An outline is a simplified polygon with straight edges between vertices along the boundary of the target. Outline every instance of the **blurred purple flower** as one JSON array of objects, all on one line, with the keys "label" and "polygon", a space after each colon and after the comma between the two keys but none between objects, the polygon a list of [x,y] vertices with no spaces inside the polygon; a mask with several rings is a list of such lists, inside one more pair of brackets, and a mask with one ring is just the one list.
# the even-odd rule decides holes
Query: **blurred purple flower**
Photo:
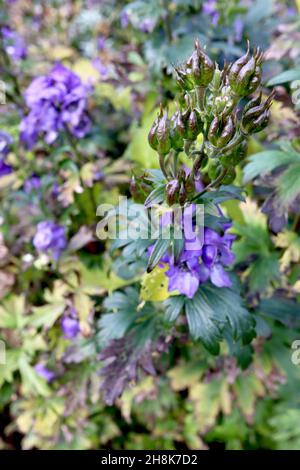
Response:
[{"label": "blurred purple flower", "polygon": [[1,27],[1,33],[3,40],[5,50],[8,55],[13,59],[17,61],[25,59],[27,55],[27,49],[26,44],[22,37],[18,33],[14,31],[8,26]]},{"label": "blurred purple flower", "polygon": [[139,25],[139,28],[142,32],[147,33],[151,33],[154,29],[155,25],[155,21],[149,18],[145,18]]},{"label": "blurred purple flower", "polygon": [[122,28],[126,28],[129,24],[129,15],[126,10],[122,10],[120,16],[120,23]]},{"label": "blurred purple flower", "polygon": [[56,375],[54,372],[49,369],[42,363],[37,363],[34,368],[38,375],[39,375],[44,378],[47,382],[50,382],[55,379]]},{"label": "blurred purple flower", "polygon": [[103,79],[107,78],[108,74],[108,67],[104,65],[100,58],[99,58],[92,60],[92,63],[94,67],[99,73],[102,79]]},{"label": "blurred purple flower", "polygon": [[43,221],[38,224],[37,227],[36,233],[33,239],[33,243],[35,248],[40,252],[51,252],[54,259],[58,260],[60,256],[62,251],[66,248],[67,242],[66,238],[65,227],[56,224],[52,221]]},{"label": "blurred purple flower", "polygon": [[97,42],[97,47],[99,51],[103,51],[105,48],[106,43],[106,39],[105,36],[101,35],[99,37],[98,35]]},{"label": "blurred purple flower", "polygon": [[4,157],[8,154],[11,144],[12,146],[13,141],[12,137],[7,133],[3,131],[0,131],[0,158],[3,157]]},{"label": "blurred purple flower", "polygon": [[82,83],[80,78],[69,69],[58,63],[56,64],[48,75],[37,77],[28,88],[25,93],[26,104],[30,110],[29,114],[23,119],[20,126],[21,134],[21,138],[28,147],[32,148],[38,138],[39,134],[45,134],[45,140],[48,144],[52,144],[56,139],[61,131],[66,129],[74,136],[80,138],[84,137],[90,129],[91,124],[86,112],[87,104],[87,96],[89,88]]},{"label": "blurred purple flower", "polygon": [[220,15],[217,9],[217,1],[215,0],[208,0],[203,3],[202,11],[207,15],[210,16],[211,20],[213,25],[217,25],[220,17]]},{"label": "blurred purple flower", "polygon": [[37,191],[40,189],[41,185],[41,181],[39,176],[33,174],[33,175],[25,180],[24,185],[24,191],[28,194],[32,192],[33,191]]},{"label": "blurred purple flower", "polygon": [[80,330],[79,322],[77,318],[77,313],[75,309],[72,309],[71,316],[69,316],[65,315],[62,319],[61,326],[63,332],[66,339],[71,339],[75,338],[78,334]]},{"label": "blurred purple flower", "polygon": [[0,159],[0,178],[9,174],[12,173],[13,170],[11,166],[5,163],[6,162],[2,159]]},{"label": "blurred purple flower", "polygon": [[234,29],[234,37],[236,42],[241,42],[243,35],[244,27],[244,23],[241,18],[236,18],[233,25]]},{"label": "blurred purple flower", "polygon": [[0,177],[2,177],[12,173],[13,170],[11,166],[5,162],[5,158],[9,152],[11,144],[12,144],[13,140],[11,136],[7,133],[3,131],[0,131]]}]

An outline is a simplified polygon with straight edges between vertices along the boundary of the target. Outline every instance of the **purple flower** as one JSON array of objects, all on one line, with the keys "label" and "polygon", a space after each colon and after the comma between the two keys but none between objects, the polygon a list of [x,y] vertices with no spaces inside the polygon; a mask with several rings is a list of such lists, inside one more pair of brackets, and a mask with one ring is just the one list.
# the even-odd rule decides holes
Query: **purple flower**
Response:
[{"label": "purple flower", "polygon": [[37,363],[34,368],[38,375],[39,375],[44,378],[47,382],[51,382],[56,376],[56,374],[45,366],[43,363]]},{"label": "purple flower", "polygon": [[3,39],[4,47],[7,54],[13,59],[17,61],[21,60],[26,58],[27,54],[27,48],[25,42],[21,36],[16,32],[12,30],[9,26],[4,26],[1,30],[1,34]]},{"label": "purple flower", "polygon": [[149,18],[145,18],[138,26],[141,31],[145,33],[151,33],[154,29],[155,25],[155,21]]},{"label": "purple flower", "polygon": [[4,157],[8,154],[11,144],[12,146],[13,141],[12,137],[7,133],[3,131],[0,131],[0,158],[3,157]]},{"label": "purple flower", "polygon": [[122,10],[120,16],[120,20],[121,26],[122,28],[126,28],[129,24],[129,15],[126,10]]},{"label": "purple flower", "polygon": [[106,40],[105,36],[101,35],[99,37],[98,35],[97,42],[97,47],[99,51],[103,51],[105,48]]},{"label": "purple flower", "polygon": [[12,144],[13,140],[11,136],[7,133],[3,131],[0,131],[0,177],[10,174],[13,170],[12,167],[5,162],[5,158],[9,152],[11,144]]},{"label": "purple flower", "polygon": [[[183,249],[177,261],[168,252],[164,254],[160,261],[160,266],[169,265],[166,274],[169,280],[168,287],[169,291],[177,290],[182,294],[192,299],[200,285],[210,280],[216,287],[231,287],[231,282],[230,277],[224,268],[234,262],[235,258],[231,250],[235,236],[226,232],[232,225],[228,223],[223,225],[223,233],[221,234],[207,227],[204,230],[204,241],[195,231],[195,227],[191,226],[195,209],[195,205],[191,204],[184,211],[182,219],[182,225],[185,240]],[[162,223],[165,227],[173,223],[171,212],[164,215]],[[150,247],[148,251],[149,255],[154,247]]]},{"label": "purple flower", "polygon": [[236,42],[241,42],[243,35],[244,27],[244,23],[241,18],[236,18],[233,25],[234,29],[234,37]]},{"label": "purple flower", "polygon": [[12,173],[13,170],[11,166],[5,163],[6,162],[2,159],[0,159],[0,178],[9,174]]},{"label": "purple flower", "polygon": [[215,0],[208,0],[203,3],[203,8],[202,6],[203,11],[206,15],[210,16],[211,20],[213,25],[217,25],[220,17],[220,15],[217,9],[217,1]]},{"label": "purple flower", "polygon": [[108,74],[109,71],[107,66],[104,65],[100,58],[96,58],[98,59],[94,59],[92,62],[93,67],[98,71],[102,79],[103,79],[107,78]]},{"label": "purple flower", "polygon": [[76,137],[80,138],[85,136],[90,130],[91,124],[86,112],[87,104],[87,96],[89,88],[82,83],[80,78],[69,69],[58,63],[53,68],[49,74],[44,76],[36,77],[25,92],[25,99],[30,112],[21,122],[20,128],[22,141],[31,149],[41,134],[45,136],[45,140],[48,144],[52,144],[57,138],[61,131],[67,130]]},{"label": "purple flower", "polygon": [[73,308],[72,308],[69,316],[66,315],[62,318],[61,325],[62,330],[66,339],[71,339],[75,338],[78,334],[80,330],[79,322],[77,316],[77,311]]},{"label": "purple flower", "polygon": [[65,228],[61,226],[56,224],[52,221],[43,221],[38,224],[37,227],[36,233],[33,239],[33,243],[35,248],[40,252],[51,252],[54,259],[58,260],[60,256],[62,251],[66,248],[67,243],[65,231]]}]

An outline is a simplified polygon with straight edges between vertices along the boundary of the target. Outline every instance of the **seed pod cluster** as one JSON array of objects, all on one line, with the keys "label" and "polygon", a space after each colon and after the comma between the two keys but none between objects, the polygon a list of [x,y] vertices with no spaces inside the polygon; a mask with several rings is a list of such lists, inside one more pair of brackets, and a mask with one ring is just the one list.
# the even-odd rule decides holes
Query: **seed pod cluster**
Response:
[{"label": "seed pod cluster", "polygon": [[[231,64],[225,64],[221,70],[200,46],[200,42],[196,39],[194,51],[185,63],[175,67],[175,78],[180,90],[176,98],[177,104],[176,110],[168,117],[167,109],[161,109],[150,130],[148,138],[150,146],[160,154],[159,160],[163,172],[169,181],[166,193],[169,204],[174,201],[181,204],[192,197],[196,187],[195,183],[200,174],[212,181],[216,180],[228,185],[235,177],[235,166],[241,162],[247,153],[247,137],[262,130],[267,126],[273,97],[273,93],[264,101],[262,97],[261,84],[263,53],[257,48],[251,54],[249,41],[246,53]],[[192,170],[188,179],[180,176],[180,166],[172,162],[181,152],[185,152],[191,161]],[[248,102],[243,108],[240,104],[241,100]]]}]

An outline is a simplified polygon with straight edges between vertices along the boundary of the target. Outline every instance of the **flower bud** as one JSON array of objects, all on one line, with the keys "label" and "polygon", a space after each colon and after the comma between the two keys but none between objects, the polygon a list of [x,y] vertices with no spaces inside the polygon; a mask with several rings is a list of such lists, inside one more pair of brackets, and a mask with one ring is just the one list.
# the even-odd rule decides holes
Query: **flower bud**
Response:
[{"label": "flower bud", "polygon": [[157,151],[162,155],[166,154],[170,151],[171,147],[170,132],[170,126],[169,121],[167,117],[167,112],[165,112],[159,120],[158,123],[156,134],[158,142]]},{"label": "flower bud", "polygon": [[261,66],[263,55],[259,50],[259,49],[255,51],[253,56],[250,58],[250,47],[248,41],[248,48],[247,53],[235,62],[231,67],[229,71],[229,82],[231,88],[235,94],[241,97],[245,96],[254,92],[259,85],[261,81]]},{"label": "flower bud", "polygon": [[179,194],[179,201],[180,205],[183,205],[186,201],[186,190],[184,184],[182,183],[180,187]]},{"label": "flower bud", "polygon": [[264,103],[260,104],[261,99],[261,95],[257,98],[250,101],[244,108],[242,117],[241,122],[241,131],[246,135],[258,132],[262,130],[267,126],[270,114],[269,109],[272,103],[274,93],[272,92]]},{"label": "flower bud", "polygon": [[176,68],[175,67],[176,77],[176,81],[179,86],[184,90],[187,91],[191,91],[194,87],[193,81],[192,81],[190,77],[185,70],[182,67],[178,68],[180,67]]},{"label": "flower bud", "polygon": [[210,126],[208,133],[208,138],[211,143],[216,147],[220,148],[226,146],[229,141],[231,140],[235,132],[235,125],[233,119],[231,115],[227,116],[216,116],[213,120]]},{"label": "flower bud", "polygon": [[178,110],[173,116],[171,119],[171,132],[170,130],[171,142],[172,148],[175,150],[180,150],[183,148],[184,144],[185,126],[183,120],[182,114],[180,110]]},{"label": "flower bud", "polygon": [[149,132],[148,136],[148,140],[149,144],[152,148],[152,149],[157,150],[158,148],[157,130],[159,118],[157,117],[154,122]]},{"label": "flower bud", "polygon": [[214,64],[207,54],[201,49],[200,44],[197,39],[195,42],[195,50],[190,58],[187,62],[187,73],[188,77],[192,80],[195,86],[206,86],[212,81],[214,74]]},{"label": "flower bud", "polygon": [[189,140],[195,140],[199,134],[202,130],[203,126],[202,125],[202,121],[198,112],[196,109],[192,109],[189,116],[187,123],[186,129],[187,133],[187,137],[185,137]]},{"label": "flower bud", "polygon": [[166,192],[167,202],[169,206],[171,206],[176,203],[178,198],[180,186],[179,181],[176,179],[174,180],[169,181],[166,187]]}]

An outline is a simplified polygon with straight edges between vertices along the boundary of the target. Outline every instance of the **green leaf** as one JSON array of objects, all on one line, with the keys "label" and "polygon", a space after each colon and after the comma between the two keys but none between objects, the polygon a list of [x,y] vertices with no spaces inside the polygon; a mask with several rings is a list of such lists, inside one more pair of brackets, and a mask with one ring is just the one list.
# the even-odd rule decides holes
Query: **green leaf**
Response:
[{"label": "green leaf", "polygon": [[22,383],[27,393],[31,394],[33,393],[44,396],[48,396],[50,393],[50,389],[46,382],[42,377],[38,375],[34,369],[29,363],[27,358],[24,354],[20,356],[18,363],[19,368],[22,378]]},{"label": "green leaf", "polygon": [[260,293],[265,291],[270,285],[273,282],[280,279],[279,264],[279,254],[276,252],[272,253],[267,254],[269,255],[259,257],[258,259],[253,261],[250,265],[247,271],[249,278],[249,286],[252,293]]},{"label": "green leaf", "polygon": [[192,338],[196,339],[200,338],[204,345],[212,354],[217,355],[219,352],[219,343],[221,339],[220,329],[219,328],[214,320],[214,313],[209,303],[202,297],[202,293],[198,292],[192,299],[187,299],[185,302],[185,312],[186,312],[189,329]]},{"label": "green leaf", "polygon": [[26,318],[24,314],[25,306],[25,300],[24,296],[10,296],[4,301],[0,307],[0,328],[8,328],[15,329],[22,328],[26,322]]},{"label": "green leaf", "polygon": [[33,315],[28,317],[28,324],[37,328],[42,327],[51,328],[57,319],[61,316],[65,309],[65,302],[61,302],[57,303],[51,304],[33,308]]},{"label": "green leaf", "polygon": [[287,70],[274,77],[268,81],[267,86],[273,86],[292,81],[300,79],[300,68],[296,68],[294,69]]},{"label": "green leaf", "polygon": [[245,166],[244,171],[244,182],[248,182],[256,177],[260,175],[261,176],[272,171],[277,168],[283,165],[287,165],[296,161],[299,161],[299,156],[297,159],[294,153],[287,153],[282,151],[276,150],[268,150],[252,155],[249,159],[249,163]]},{"label": "green leaf", "polygon": [[278,191],[279,197],[281,201],[286,207],[290,204],[297,198],[300,193],[300,160],[299,163],[294,164],[289,167],[278,179],[277,184],[278,182]]},{"label": "green leaf", "polygon": [[101,317],[98,323],[99,331],[98,336],[101,346],[105,345],[111,340],[121,338],[133,325],[136,321],[139,318],[144,314],[143,310],[138,311],[139,297],[139,293],[137,289],[133,287],[129,287],[122,291],[117,291],[106,298],[103,305],[106,313]]},{"label": "green leaf", "polygon": [[260,302],[258,310],[261,314],[274,319],[290,327],[294,327],[299,326],[300,322],[300,304],[290,300],[278,297],[273,297],[269,299],[265,299]]},{"label": "green leaf", "polygon": [[226,201],[231,200],[236,200],[245,201],[243,194],[244,189],[239,187],[230,185],[226,186],[222,185],[219,190],[215,191],[211,191],[204,194],[198,197],[196,196],[194,200],[198,202],[203,201],[212,201],[216,204]]},{"label": "green leaf", "polygon": [[163,184],[154,189],[148,196],[144,204],[147,208],[155,204],[157,204],[161,203],[164,199],[165,189],[165,185]]},{"label": "green leaf", "polygon": [[177,319],[179,315],[183,310],[185,299],[183,296],[172,296],[167,299],[164,303],[164,305],[166,309],[166,316],[168,321],[173,322]]},{"label": "green leaf", "polygon": [[245,307],[239,292],[234,288],[218,288],[209,284],[202,287],[203,292],[214,313],[214,318],[221,323],[228,323],[233,335],[233,337],[236,341],[242,339],[243,343],[246,344],[250,342],[255,336],[255,322],[254,318]]},{"label": "green leaf", "polygon": [[157,239],[154,246],[153,250],[149,258],[147,270],[150,271],[157,265],[162,257],[166,252],[170,246],[171,244],[171,239]]}]

